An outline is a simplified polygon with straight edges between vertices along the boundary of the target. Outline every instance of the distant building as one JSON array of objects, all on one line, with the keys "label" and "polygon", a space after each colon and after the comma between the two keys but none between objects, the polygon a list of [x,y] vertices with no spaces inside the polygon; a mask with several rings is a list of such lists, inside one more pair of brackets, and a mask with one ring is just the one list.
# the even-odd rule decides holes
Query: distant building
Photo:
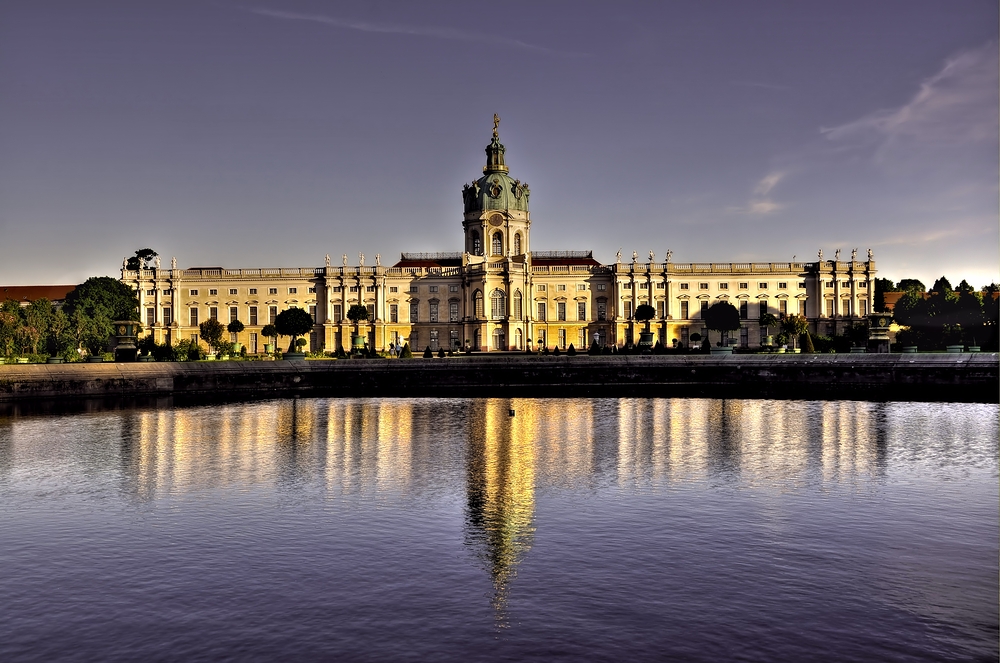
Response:
[{"label": "distant building", "polygon": [[0,301],[13,300],[19,302],[22,307],[26,307],[32,302],[43,298],[48,300],[58,308],[62,306],[68,294],[76,289],[76,285],[29,285],[27,286],[0,286]]},{"label": "distant building", "polygon": [[729,301],[739,310],[743,325],[733,336],[739,346],[758,346],[762,339],[757,319],[764,313],[807,316],[813,333],[833,335],[858,322],[872,310],[876,269],[870,253],[866,261],[825,260],[806,262],[674,263],[671,256],[618,256],[614,264],[600,264],[590,251],[534,251],[530,239],[529,186],[510,176],[495,126],[482,176],[463,186],[463,250],[452,253],[404,253],[393,266],[382,265],[378,254],[372,262],[349,265],[345,254],[339,267],[329,263],[316,267],[227,269],[222,267],[177,269],[122,270],[122,281],[138,290],[142,321],[159,342],[198,337],[198,324],[211,317],[225,324],[237,318],[247,326],[237,339],[252,353],[264,350],[260,330],[286,308],[299,307],[311,312],[316,323],[309,340],[311,350],[348,348],[354,327],[345,316],[352,305],[360,303],[368,307],[370,321],[361,327],[370,345],[380,349],[407,341],[414,350],[473,347],[483,351],[514,350],[540,346],[584,349],[592,343],[623,345],[637,340],[644,325],[632,318],[637,306],[648,303],[658,312],[650,327],[662,345],[688,344],[693,333],[704,335],[703,313],[715,301]]}]

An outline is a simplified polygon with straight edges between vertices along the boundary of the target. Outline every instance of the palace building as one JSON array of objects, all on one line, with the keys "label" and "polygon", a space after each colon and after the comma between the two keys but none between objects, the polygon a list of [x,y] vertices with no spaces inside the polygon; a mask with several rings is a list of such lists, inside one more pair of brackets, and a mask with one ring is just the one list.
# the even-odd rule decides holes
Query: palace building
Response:
[{"label": "palace building", "polygon": [[169,267],[122,271],[122,281],[138,291],[143,324],[159,343],[198,337],[200,322],[213,317],[225,324],[238,318],[246,326],[236,339],[251,353],[264,351],[261,329],[287,307],[307,309],[316,322],[308,344],[312,351],[348,348],[355,327],[345,316],[352,305],[361,303],[369,309],[369,321],[360,327],[373,348],[408,342],[413,350],[475,348],[482,351],[522,350],[528,347],[586,348],[592,344],[621,346],[636,341],[645,324],[632,319],[638,305],[649,304],[657,311],[650,328],[662,345],[689,344],[693,333],[706,334],[702,314],[715,301],[729,301],[739,310],[743,325],[732,337],[738,346],[755,347],[762,341],[758,318],[764,313],[807,316],[813,333],[833,335],[862,320],[872,309],[876,269],[870,250],[866,261],[851,260],[823,260],[821,251],[817,262],[675,263],[669,250],[662,262],[633,255],[623,262],[620,252],[614,264],[600,264],[590,251],[534,251],[530,240],[529,185],[510,176],[495,119],[482,176],[463,186],[463,251],[451,253],[404,253],[393,266],[382,265],[380,256],[367,266],[362,255],[357,265],[332,266],[328,254],[324,266],[287,268],[177,268],[175,258]]}]

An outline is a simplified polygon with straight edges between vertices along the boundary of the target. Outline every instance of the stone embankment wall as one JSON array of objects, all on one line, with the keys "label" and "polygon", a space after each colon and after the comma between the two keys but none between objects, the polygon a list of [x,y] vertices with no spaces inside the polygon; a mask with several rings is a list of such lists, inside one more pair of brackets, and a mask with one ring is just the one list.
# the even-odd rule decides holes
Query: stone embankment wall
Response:
[{"label": "stone embankment wall", "polygon": [[438,359],[244,362],[0,365],[0,403],[83,398],[171,397],[180,401],[321,395],[332,396],[635,396],[897,400],[1000,402],[998,354],[785,355],[568,357],[513,355],[477,355]]}]

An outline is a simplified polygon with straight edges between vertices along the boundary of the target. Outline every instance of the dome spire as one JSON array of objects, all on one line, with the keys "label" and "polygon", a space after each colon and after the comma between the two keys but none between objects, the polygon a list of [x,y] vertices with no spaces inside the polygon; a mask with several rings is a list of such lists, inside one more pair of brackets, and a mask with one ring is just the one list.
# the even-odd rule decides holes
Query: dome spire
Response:
[{"label": "dome spire", "polygon": [[498,129],[500,118],[496,113],[493,117],[493,132],[491,144],[486,148],[487,162],[483,169],[484,173],[499,172],[505,173],[509,171],[504,162],[504,157],[505,147],[499,142]]}]

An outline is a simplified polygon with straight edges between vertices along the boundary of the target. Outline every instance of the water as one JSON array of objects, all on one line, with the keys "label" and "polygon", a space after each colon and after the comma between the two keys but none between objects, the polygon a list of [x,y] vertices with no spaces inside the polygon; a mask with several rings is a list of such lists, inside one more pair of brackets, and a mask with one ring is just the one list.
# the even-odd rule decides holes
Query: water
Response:
[{"label": "water", "polygon": [[891,661],[998,660],[998,406],[977,404],[680,400],[302,399],[213,406],[0,417],[0,660],[495,660]]}]

